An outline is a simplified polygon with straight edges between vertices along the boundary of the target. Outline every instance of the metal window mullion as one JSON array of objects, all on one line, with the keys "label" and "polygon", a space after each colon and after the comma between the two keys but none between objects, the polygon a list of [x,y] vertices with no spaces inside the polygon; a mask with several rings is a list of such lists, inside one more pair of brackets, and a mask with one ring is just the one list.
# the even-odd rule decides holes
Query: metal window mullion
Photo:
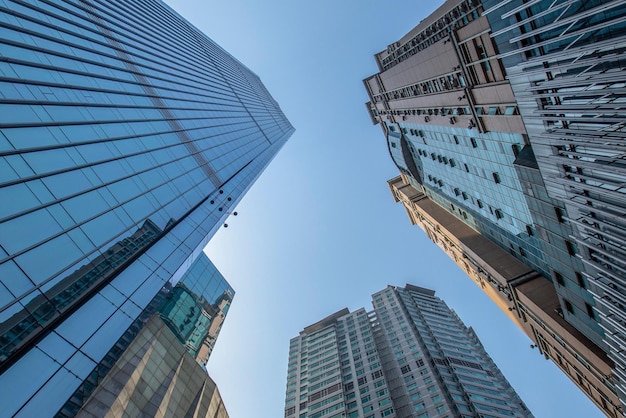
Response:
[{"label": "metal window mullion", "polygon": [[[527,18],[516,22],[492,34],[492,37],[498,36],[511,30],[517,28],[533,21],[540,17],[544,16],[565,7],[567,7],[572,4],[581,1],[579,0],[568,0],[567,2],[556,5],[549,8],[545,10],[535,14]],[[523,7],[527,7],[530,4],[526,3]],[[503,14],[503,19],[505,18]]]},{"label": "metal window mullion", "polygon": [[[583,18],[589,17],[595,14],[600,13],[618,6],[623,5],[623,0],[615,0],[610,3],[602,5],[596,7],[576,14],[561,20],[556,20],[552,23],[531,31],[523,33],[523,35],[508,39],[511,44],[536,35],[541,34],[569,23],[574,24],[578,21]],[[533,15],[531,20],[535,20],[540,15]],[[558,36],[557,38],[561,38],[565,35],[565,31]],[[581,30],[573,32],[573,33],[577,33]]]},{"label": "metal window mullion", "polygon": [[[626,295],[624,295],[615,290],[599,280],[596,280],[593,282],[595,286],[599,287],[604,292],[609,294],[615,298],[621,300],[626,306]],[[601,298],[599,296],[599,295],[595,297]]]},{"label": "metal window mullion", "polygon": [[[571,60],[576,53],[581,57],[597,51],[612,51],[617,47],[615,46],[623,45],[626,40],[626,34],[612,39],[596,42],[592,44],[582,45],[572,49],[559,51],[550,52],[548,55],[543,55],[536,57],[530,58],[514,67],[522,69],[522,71],[526,72],[528,68],[545,68],[543,63],[547,61],[549,62],[557,62],[561,59]],[[512,55],[520,50],[507,54]],[[575,62],[580,58],[578,58],[573,61]]]},{"label": "metal window mullion", "polygon": [[[575,37],[610,26],[620,23],[626,20],[626,16],[612,21],[605,22],[589,27],[572,32],[564,37],[566,39]],[[511,51],[500,54],[496,57],[502,58],[528,51],[541,47],[549,45],[556,42],[559,42],[563,39],[555,38],[550,38],[550,39],[524,47],[515,49]],[[545,61],[547,57],[551,56],[552,53],[546,55],[542,55],[543,60]],[[616,44],[615,38],[611,42],[612,46]],[[590,45],[584,45],[579,48],[590,47]],[[519,65],[526,65],[527,61]],[[596,46],[596,43],[591,45]]]}]

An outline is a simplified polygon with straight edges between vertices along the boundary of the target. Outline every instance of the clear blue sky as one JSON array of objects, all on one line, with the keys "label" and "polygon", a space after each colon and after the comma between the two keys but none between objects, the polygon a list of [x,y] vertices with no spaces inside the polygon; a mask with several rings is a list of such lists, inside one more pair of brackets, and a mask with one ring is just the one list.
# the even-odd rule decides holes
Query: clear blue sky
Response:
[{"label": "clear blue sky", "polygon": [[281,418],[283,414],[289,340],[304,327],[344,307],[371,309],[370,295],[386,286],[410,283],[434,289],[480,337],[484,346],[536,417],[601,417],[602,413],[552,364],[530,348],[530,341],[483,294],[464,273],[433,244],[418,227],[411,226],[402,206],[394,203],[385,181],[398,174],[389,157],[381,129],[371,124],[364,105],[367,97],[361,80],[377,71],[373,55],[401,37],[442,2],[397,0],[389,10],[386,2],[367,0],[320,0],[311,2],[280,0],[231,0],[222,2],[203,0],[166,0],[171,6],[246,65],[257,73],[297,130],[295,134],[237,208],[239,217],[229,219],[229,228],[223,228],[207,247],[206,252],[237,292],[207,369],[219,386],[231,418]]}]

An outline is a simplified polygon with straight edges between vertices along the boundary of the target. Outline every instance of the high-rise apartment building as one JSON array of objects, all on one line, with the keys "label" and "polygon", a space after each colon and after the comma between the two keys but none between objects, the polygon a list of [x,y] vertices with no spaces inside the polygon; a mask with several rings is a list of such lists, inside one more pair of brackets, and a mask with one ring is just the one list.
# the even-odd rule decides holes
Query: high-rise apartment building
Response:
[{"label": "high-rise apartment building", "polygon": [[[387,139],[391,156],[402,176],[388,181],[396,201],[404,202],[412,222],[422,227],[538,345],[541,353],[552,360],[609,416],[622,414],[624,357],[621,343],[620,318],[624,313],[620,300],[620,251],[620,221],[590,222],[591,218],[603,220],[624,212],[616,173],[607,166],[619,166],[619,144],[608,139],[589,139],[599,134],[620,137],[618,72],[623,30],[624,2],[537,2],[507,1],[448,1],[403,37],[375,56],[380,72],[363,81],[371,100],[367,106],[374,123],[380,124]],[[582,176],[583,164],[605,181]],[[589,141],[576,152],[577,134]],[[593,228],[607,230],[610,238],[601,238]],[[539,88],[540,83],[554,84],[560,91],[545,88]],[[590,215],[597,206],[605,215]],[[588,206],[584,215],[577,212],[583,204]],[[609,51],[595,50],[598,42]]]},{"label": "high-rise apartment building", "polygon": [[489,356],[471,328],[467,328],[453,311],[431,290],[407,284],[404,288],[390,286],[372,296],[374,309],[369,312],[362,308],[352,312],[344,309],[304,329],[299,336],[290,341],[285,417],[325,418],[330,417],[411,417],[428,418],[491,416],[532,417],[532,415]]},{"label": "high-rise apartment building", "polygon": [[[136,323],[141,322],[164,291],[177,284],[239,200],[288,139],[294,129],[256,75],[159,0],[136,1],[64,0],[56,2],[28,2],[0,0],[0,293],[0,386],[6,389],[0,395],[4,415],[39,416],[38,412],[55,413],[94,376],[113,366],[109,353],[121,350],[117,342],[137,334]],[[156,329],[175,333],[165,338],[183,343],[196,359],[193,363],[206,361],[221,320],[215,317],[227,299],[206,303],[175,286],[169,294],[171,306],[161,313]],[[183,328],[174,332],[181,315],[185,316]]]}]

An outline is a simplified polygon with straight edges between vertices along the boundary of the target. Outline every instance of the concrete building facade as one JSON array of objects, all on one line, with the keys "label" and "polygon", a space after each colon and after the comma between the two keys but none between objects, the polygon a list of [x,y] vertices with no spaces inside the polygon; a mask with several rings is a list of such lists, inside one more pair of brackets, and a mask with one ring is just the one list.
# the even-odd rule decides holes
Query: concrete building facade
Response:
[{"label": "concrete building facade", "polygon": [[286,397],[285,417],[327,418],[332,417],[417,417],[421,418],[468,417],[533,417],[488,355],[471,328],[467,328],[450,308],[430,290],[407,284],[404,288],[391,286],[373,295],[373,311],[361,309],[351,313],[344,309],[304,329],[299,336],[291,340]]}]

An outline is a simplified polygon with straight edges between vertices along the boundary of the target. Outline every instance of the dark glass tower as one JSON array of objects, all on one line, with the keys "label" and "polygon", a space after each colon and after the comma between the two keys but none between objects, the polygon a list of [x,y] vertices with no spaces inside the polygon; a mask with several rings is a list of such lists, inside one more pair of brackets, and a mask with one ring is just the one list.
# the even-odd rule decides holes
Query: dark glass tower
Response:
[{"label": "dark glass tower", "polygon": [[1,0],[0,5],[0,303],[0,386],[16,390],[3,390],[0,399],[5,414],[32,415],[33,411],[57,411],[84,381],[169,281],[176,284],[233,208],[295,130],[255,74],[160,1],[90,1],[26,2]]}]

